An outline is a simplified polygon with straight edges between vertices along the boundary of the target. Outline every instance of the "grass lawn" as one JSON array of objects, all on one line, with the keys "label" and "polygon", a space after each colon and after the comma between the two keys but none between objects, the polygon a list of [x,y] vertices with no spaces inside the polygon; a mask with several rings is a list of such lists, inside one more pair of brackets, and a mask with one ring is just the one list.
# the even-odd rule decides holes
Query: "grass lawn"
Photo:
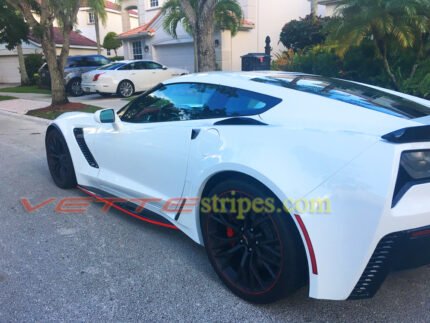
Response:
[{"label": "grass lawn", "polygon": [[102,109],[102,108],[94,106],[77,103],[68,103],[68,104],[52,107],[43,108],[41,109],[31,110],[27,112],[27,115],[34,116],[41,118],[52,120],[56,118],[60,115],[66,112],[84,112],[93,113],[98,110]]},{"label": "grass lawn", "polygon": [[4,96],[0,95],[0,101],[2,101],[16,99],[15,97],[9,96]]},{"label": "grass lawn", "polygon": [[42,89],[37,86],[33,85],[35,86],[19,86],[6,88],[2,88],[1,87],[0,92],[20,93],[28,93],[45,94],[49,94],[51,93],[50,90],[46,89]]}]

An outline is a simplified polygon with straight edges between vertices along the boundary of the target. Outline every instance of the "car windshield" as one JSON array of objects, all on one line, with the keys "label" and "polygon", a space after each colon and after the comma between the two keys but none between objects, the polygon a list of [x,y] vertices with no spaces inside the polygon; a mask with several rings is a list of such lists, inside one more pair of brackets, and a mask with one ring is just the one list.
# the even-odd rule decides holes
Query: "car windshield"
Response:
[{"label": "car windshield", "polygon": [[388,114],[402,118],[409,119],[424,117],[430,115],[430,108],[427,106],[408,99],[367,86],[347,81],[310,75],[281,74],[274,77],[262,77],[254,78],[253,81],[270,84],[321,96],[335,100],[347,103],[364,108]]},{"label": "car windshield", "polygon": [[127,64],[123,63],[112,63],[107,65],[106,65],[99,68],[97,69],[100,70],[115,70]]}]

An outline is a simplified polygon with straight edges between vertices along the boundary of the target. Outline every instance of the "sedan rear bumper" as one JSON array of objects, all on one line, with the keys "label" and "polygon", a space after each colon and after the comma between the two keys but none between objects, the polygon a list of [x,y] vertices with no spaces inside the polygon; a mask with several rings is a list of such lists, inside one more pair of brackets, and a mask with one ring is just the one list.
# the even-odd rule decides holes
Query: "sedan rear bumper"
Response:
[{"label": "sedan rear bumper", "polygon": [[82,82],[81,86],[84,92],[87,93],[112,93],[112,94],[116,93],[116,88],[113,86],[107,84],[91,82]]}]

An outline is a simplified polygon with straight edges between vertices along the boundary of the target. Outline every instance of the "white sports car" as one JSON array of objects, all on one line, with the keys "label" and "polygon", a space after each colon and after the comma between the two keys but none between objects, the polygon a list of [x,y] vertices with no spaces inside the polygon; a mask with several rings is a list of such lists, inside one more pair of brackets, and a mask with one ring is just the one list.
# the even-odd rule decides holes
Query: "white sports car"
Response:
[{"label": "white sports car", "polygon": [[144,60],[128,60],[124,61],[117,61],[86,73],[82,74],[82,88],[85,93],[98,93],[103,96],[113,94],[117,94],[123,97],[130,97],[137,92],[141,92],[147,90],[164,81],[173,77],[188,74],[187,70],[175,68],[170,68],[162,65],[156,62]]},{"label": "white sports car", "polygon": [[119,111],[107,109],[94,113],[65,113],[47,128],[46,141],[48,165],[54,181],[60,188],[78,188],[98,199],[119,198],[111,204],[131,215],[166,227],[177,228],[206,248],[209,259],[218,276],[234,293],[251,302],[266,303],[282,298],[308,282],[310,298],[339,300],[373,297],[390,270],[430,263],[430,110],[428,101],[387,90],[347,81],[303,74],[275,72],[251,72],[247,73],[216,73],[188,75],[167,81],[146,92]]}]

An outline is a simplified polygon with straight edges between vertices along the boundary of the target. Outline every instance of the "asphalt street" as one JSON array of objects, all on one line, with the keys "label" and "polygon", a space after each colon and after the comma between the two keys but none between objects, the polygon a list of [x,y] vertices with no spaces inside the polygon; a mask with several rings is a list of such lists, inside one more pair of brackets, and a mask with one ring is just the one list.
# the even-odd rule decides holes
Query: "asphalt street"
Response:
[{"label": "asphalt street", "polygon": [[369,321],[373,322],[390,321],[430,322],[430,266],[391,274],[375,298],[362,301],[320,301],[308,299],[306,287],[288,299],[269,305],[253,305],[234,296],[224,287],[210,266],[204,249],[179,232],[152,226],[116,211],[103,212],[101,205],[94,204],[83,214],[57,214],[52,203],[32,213],[26,212],[20,200],[25,197],[34,205],[49,198],[84,197],[78,190],[65,191],[57,188],[51,180],[45,159],[44,144],[45,123],[33,121],[27,118],[0,113],[0,322],[55,321],[123,322],[128,321],[253,321],[264,322],[279,321],[302,322]]}]

